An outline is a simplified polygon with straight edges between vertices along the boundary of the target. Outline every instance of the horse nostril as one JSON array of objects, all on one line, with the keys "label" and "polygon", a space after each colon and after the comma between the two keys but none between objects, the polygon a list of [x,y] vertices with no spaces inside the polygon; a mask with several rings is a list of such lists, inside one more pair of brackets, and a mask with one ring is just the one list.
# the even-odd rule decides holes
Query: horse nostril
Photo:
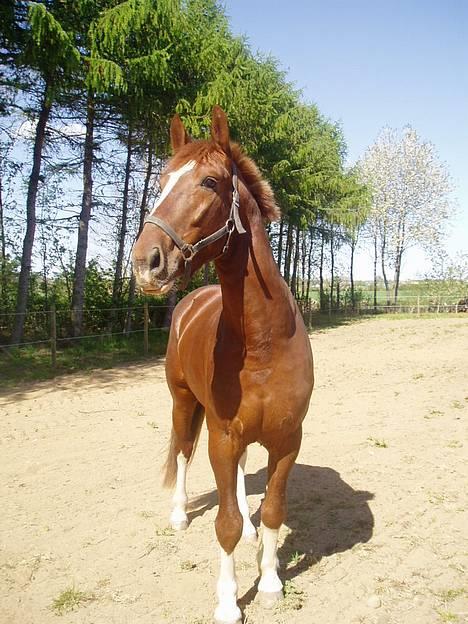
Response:
[{"label": "horse nostril", "polygon": [[158,247],[155,247],[152,251],[149,257],[149,266],[150,270],[158,269],[160,267],[161,263],[161,255]]},{"label": "horse nostril", "polygon": [[152,251],[149,256],[149,262],[148,262],[150,270],[158,269],[161,263],[161,257],[160,253],[159,248],[155,247]]}]

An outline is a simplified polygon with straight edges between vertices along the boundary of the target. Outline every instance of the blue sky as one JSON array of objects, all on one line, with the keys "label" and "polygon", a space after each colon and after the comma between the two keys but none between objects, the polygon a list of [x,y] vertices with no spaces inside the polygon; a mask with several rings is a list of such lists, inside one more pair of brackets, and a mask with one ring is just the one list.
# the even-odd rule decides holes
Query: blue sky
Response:
[{"label": "blue sky", "polygon": [[[349,161],[354,162],[375,139],[381,128],[387,126],[399,128],[411,123],[423,139],[434,142],[441,160],[446,162],[456,187],[454,195],[458,203],[458,216],[454,219],[447,245],[450,254],[468,247],[468,1],[442,0],[359,0],[339,1],[291,0],[287,2],[275,0],[229,0],[224,3],[234,33],[247,35],[251,48],[275,56],[297,87],[302,89],[304,100],[316,103],[323,114],[333,120],[341,122],[348,147]],[[407,260],[403,276],[415,277],[425,271],[423,254],[414,253]]]}]

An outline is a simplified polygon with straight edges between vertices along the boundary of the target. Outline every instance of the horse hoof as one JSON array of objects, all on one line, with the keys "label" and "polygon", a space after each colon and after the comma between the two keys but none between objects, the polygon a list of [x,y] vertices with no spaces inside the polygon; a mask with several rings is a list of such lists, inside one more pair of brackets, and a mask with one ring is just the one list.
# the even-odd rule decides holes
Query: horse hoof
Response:
[{"label": "horse hoof", "polygon": [[213,616],[214,624],[242,624],[242,614],[238,606],[230,606],[226,608],[221,607],[218,605]]},{"label": "horse hoof", "polygon": [[268,592],[258,591],[258,600],[261,607],[265,609],[271,609],[275,607],[277,603],[283,599],[283,593],[281,590],[274,592]]},{"label": "horse hoof", "polygon": [[188,527],[188,521],[184,520],[185,521],[175,521],[171,523],[171,526],[173,530],[178,531],[182,531],[187,529]]}]

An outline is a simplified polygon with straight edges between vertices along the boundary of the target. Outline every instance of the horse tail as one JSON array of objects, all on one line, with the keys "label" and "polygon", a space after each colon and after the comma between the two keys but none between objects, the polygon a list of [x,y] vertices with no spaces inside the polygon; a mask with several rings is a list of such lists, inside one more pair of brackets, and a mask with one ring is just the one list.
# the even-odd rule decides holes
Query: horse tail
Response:
[{"label": "horse tail", "polygon": [[[172,428],[167,458],[163,468],[164,474],[162,484],[164,488],[171,488],[175,485],[177,474],[177,456],[180,452],[180,448],[174,428]],[[189,460],[189,465],[193,458],[198,442],[205,414],[204,408],[201,404],[197,403],[192,417],[191,426],[191,432],[192,448]]]}]

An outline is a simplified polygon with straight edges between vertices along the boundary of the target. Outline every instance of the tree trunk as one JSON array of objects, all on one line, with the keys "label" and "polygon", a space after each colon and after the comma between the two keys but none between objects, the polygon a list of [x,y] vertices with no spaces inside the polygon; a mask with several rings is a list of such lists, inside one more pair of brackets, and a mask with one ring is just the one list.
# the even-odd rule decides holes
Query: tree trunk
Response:
[{"label": "tree trunk", "polygon": [[398,296],[402,257],[405,241],[405,224],[404,219],[401,225],[401,230],[399,226],[399,230],[400,234],[397,248],[395,269],[394,286],[394,304],[396,304]]},{"label": "tree trunk", "polygon": [[290,271],[292,248],[292,242],[293,226],[290,220],[288,223],[286,241],[285,259],[284,272],[284,278],[286,282],[290,285]]},{"label": "tree trunk", "polygon": [[291,280],[291,290],[294,297],[297,293],[297,271],[298,267],[299,245],[300,230],[298,226],[296,229],[296,234],[294,244],[294,251],[293,268]]},{"label": "tree trunk", "polygon": [[333,228],[331,228],[330,233],[330,258],[331,262],[330,273],[330,310],[333,309],[333,305],[334,283],[334,245]]},{"label": "tree trunk", "polygon": [[385,236],[382,241],[381,248],[381,260],[382,274],[386,290],[387,306],[390,306],[390,292],[389,285],[386,273],[385,262],[385,255],[386,241]]},{"label": "tree trunk", "polygon": [[374,272],[374,313],[377,313],[377,271],[378,251],[378,247],[377,234],[375,231],[374,236],[374,260],[373,264]]},{"label": "tree trunk", "polygon": [[307,278],[307,280],[306,299],[309,300],[310,296],[311,277],[312,273],[312,259],[313,243],[313,239],[311,233],[310,235],[310,243],[308,255]]},{"label": "tree trunk", "polygon": [[1,174],[0,170],[0,246],[1,260],[0,269],[1,273],[0,282],[0,303],[3,310],[7,311],[9,307],[8,303],[8,286],[6,262],[6,239],[4,217],[3,196],[3,192]]},{"label": "tree trunk", "polygon": [[351,240],[351,247],[350,270],[350,277],[351,297],[351,301],[352,309],[354,312],[356,305],[355,297],[354,278],[354,258],[356,243],[354,235]]},{"label": "tree trunk", "polygon": [[33,164],[29,180],[26,205],[26,217],[27,223],[22,252],[21,265],[17,295],[15,323],[12,331],[11,344],[17,344],[22,340],[28,297],[28,291],[32,262],[32,255],[36,226],[36,202],[37,196],[46,126],[49,118],[52,104],[49,87],[46,83],[43,99],[36,129],[33,153]]},{"label": "tree trunk", "polygon": [[44,302],[44,310],[47,311],[49,307],[49,297],[48,278],[47,255],[47,247],[44,239],[43,242],[42,256],[43,272],[43,280]]},{"label": "tree trunk", "polygon": [[394,304],[398,303],[397,302],[399,287],[401,268],[401,264],[403,251],[404,250],[400,249],[397,256],[396,261],[395,271],[394,294]]},{"label": "tree trunk", "polygon": [[[138,236],[143,228],[146,213],[149,189],[151,179],[153,163],[153,145],[151,140],[148,144],[147,163],[143,191],[140,206],[140,214]],[[131,307],[133,306],[135,293],[136,283],[135,277],[132,269],[131,274],[128,296],[128,306],[129,310],[127,314],[125,332],[131,332]]]},{"label": "tree trunk", "polygon": [[[129,188],[131,169],[132,147],[132,130],[129,123],[127,138],[127,156],[125,170],[124,184],[122,206],[121,220],[116,263],[112,295],[112,308],[118,307],[121,298],[122,290],[123,263],[124,259],[126,237],[127,231],[128,209]],[[113,310],[112,317],[114,321],[119,316],[117,310]]]},{"label": "tree trunk", "polygon": [[306,240],[307,242],[306,231],[303,230],[301,238],[301,298],[303,299],[305,298],[306,280],[306,269],[307,249]]},{"label": "tree trunk", "polygon": [[324,258],[324,233],[322,229],[321,242],[320,262],[319,269],[319,292],[320,306],[320,310],[323,311],[324,307],[325,300],[324,293],[323,268]]},{"label": "tree trunk", "polygon": [[74,275],[74,280],[72,300],[72,314],[73,336],[80,336],[82,331],[84,299],[85,292],[86,262],[88,243],[89,222],[91,217],[93,196],[93,179],[92,175],[94,144],[94,131],[95,109],[94,97],[92,93],[88,93],[87,104],[87,111],[86,130],[84,150],[83,181],[82,207],[80,215]]},{"label": "tree trunk", "polygon": [[282,254],[283,241],[284,221],[284,217],[281,217],[279,231],[278,242],[277,263],[281,274]]}]

